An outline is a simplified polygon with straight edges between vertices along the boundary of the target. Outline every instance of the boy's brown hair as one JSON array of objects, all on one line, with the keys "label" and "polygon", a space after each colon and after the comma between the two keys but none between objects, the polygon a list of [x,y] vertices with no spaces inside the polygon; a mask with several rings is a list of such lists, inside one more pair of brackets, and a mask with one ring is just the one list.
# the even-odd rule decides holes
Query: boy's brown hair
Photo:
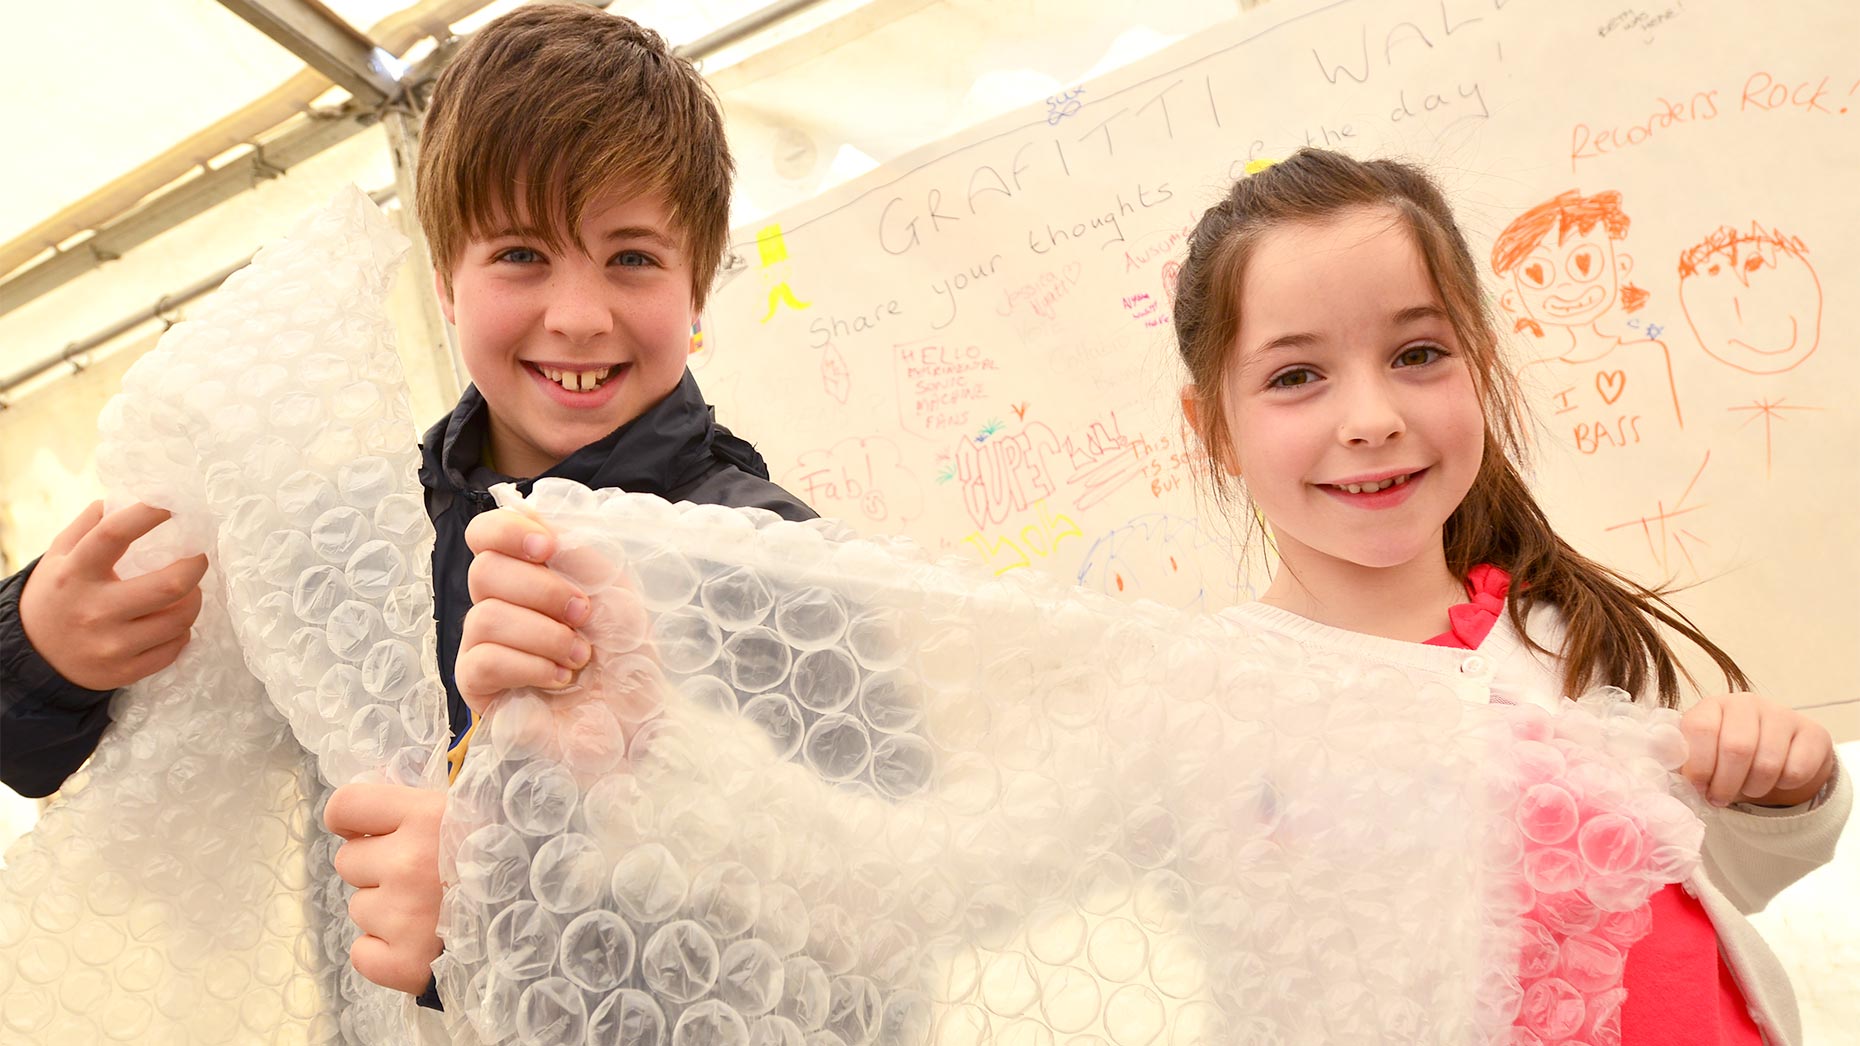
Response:
[{"label": "boy's brown hair", "polygon": [[674,55],[662,36],[631,21],[578,3],[528,5],[494,20],[475,33],[437,81],[421,134],[416,206],[439,275],[450,291],[453,267],[470,237],[495,232],[495,222],[517,218],[551,250],[575,249],[573,233],[586,206],[609,192],[662,193],[691,260],[693,308],[701,308],[726,247],[733,167],[716,96],[689,61]]}]

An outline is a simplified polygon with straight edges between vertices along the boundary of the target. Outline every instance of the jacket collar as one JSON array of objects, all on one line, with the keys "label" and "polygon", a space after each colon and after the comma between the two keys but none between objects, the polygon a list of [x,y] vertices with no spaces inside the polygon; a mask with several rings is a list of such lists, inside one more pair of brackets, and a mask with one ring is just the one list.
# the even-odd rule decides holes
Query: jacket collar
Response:
[{"label": "jacket collar", "polygon": [[[538,477],[564,477],[594,488],[616,488],[665,496],[691,485],[721,465],[734,465],[759,477],[768,478],[767,466],[753,447],[718,424],[689,369],[668,397],[605,437],[583,447]],[[475,386],[468,386],[452,414],[429,430],[422,442],[424,484],[435,489],[465,492],[486,489],[485,445],[489,426],[489,407]],[[519,490],[528,494],[533,478],[518,482]]]}]

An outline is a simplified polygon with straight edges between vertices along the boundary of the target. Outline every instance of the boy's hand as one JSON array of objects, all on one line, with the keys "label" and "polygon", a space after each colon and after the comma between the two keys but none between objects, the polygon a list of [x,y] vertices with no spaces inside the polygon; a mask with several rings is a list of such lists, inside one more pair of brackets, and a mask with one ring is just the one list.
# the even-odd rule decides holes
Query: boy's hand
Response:
[{"label": "boy's hand", "polygon": [[574,631],[590,619],[592,607],[585,594],[542,564],[556,551],[556,540],[546,525],[514,509],[503,508],[481,514],[468,525],[465,539],[475,555],[468,575],[473,605],[464,619],[461,646],[455,665],[455,681],[463,698],[476,714],[497,694],[518,687],[563,688],[590,659],[591,646]]},{"label": "boy's hand", "polygon": [[1835,758],[1831,735],[1824,727],[1794,710],[1747,692],[1705,697],[1684,714],[1680,724],[1691,750],[1682,772],[1714,806],[1726,806],[1735,801],[1775,807],[1795,806],[1815,797],[1833,773]]},{"label": "boy's hand", "polygon": [[357,972],[374,983],[414,995],[424,992],[432,979],[432,964],[443,949],[436,931],[442,895],[438,866],[440,826],[445,807],[444,791],[378,783],[356,783],[337,788],[326,805],[324,819],[329,831],[346,839],[334,858],[335,871],[357,889],[349,904],[350,917],[363,933],[351,948],[351,962]]},{"label": "boy's hand", "polygon": [[113,690],[141,680],[175,662],[203,603],[199,584],[208,567],[205,554],[182,559],[151,573],[125,580],[118,577],[114,568],[131,544],[171,517],[169,511],[138,503],[105,515],[102,502],[94,502],[57,536],[28,579],[20,598],[21,622],[30,644],[67,681],[90,690]]}]

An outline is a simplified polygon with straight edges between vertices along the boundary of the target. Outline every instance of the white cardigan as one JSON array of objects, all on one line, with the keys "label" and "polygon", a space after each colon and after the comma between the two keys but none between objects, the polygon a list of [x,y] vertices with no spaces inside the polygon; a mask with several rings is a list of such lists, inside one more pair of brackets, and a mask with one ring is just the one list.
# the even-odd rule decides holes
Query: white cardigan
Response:
[{"label": "white cardigan", "polygon": [[[1847,775],[1838,765],[1826,787],[1812,801],[1793,808],[1775,809],[1736,804],[1707,813],[1702,867],[1682,886],[1698,899],[1714,925],[1725,958],[1751,1008],[1751,1014],[1770,1046],[1800,1046],[1800,1014],[1785,970],[1745,915],[1759,911],[1781,890],[1831,859],[1854,799]],[[1393,666],[1448,683],[1466,700],[1484,703],[1492,697],[1554,709],[1563,696],[1556,660],[1527,646],[1504,613],[1476,652],[1369,636],[1323,625],[1265,604],[1252,601],[1221,612],[1236,621],[1278,632],[1340,655]],[[1552,607],[1532,609],[1526,626],[1530,635],[1548,650],[1560,650],[1564,639],[1560,617]]]}]

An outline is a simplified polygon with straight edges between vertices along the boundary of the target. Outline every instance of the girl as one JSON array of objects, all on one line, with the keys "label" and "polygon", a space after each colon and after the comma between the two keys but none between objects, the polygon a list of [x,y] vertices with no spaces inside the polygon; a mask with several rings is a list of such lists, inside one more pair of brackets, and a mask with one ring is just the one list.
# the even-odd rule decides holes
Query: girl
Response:
[{"label": "girl", "polygon": [[1239,483],[1271,531],[1281,564],[1263,598],[1229,612],[1340,656],[1440,677],[1482,701],[1490,694],[1548,705],[1598,685],[1617,684],[1643,699],[1678,708],[1682,670],[1661,626],[1709,654],[1733,692],[1694,702],[1681,723],[1692,748],[1684,772],[1711,802],[1701,873],[1655,897],[1653,931],[1628,954],[1623,1043],[1796,1043],[1801,1036],[1793,994],[1778,962],[1743,915],[1830,857],[1853,798],[1825,729],[1791,709],[1755,696],[1737,664],[1656,593],[1580,555],[1552,531],[1520,472],[1523,419],[1515,379],[1503,366],[1471,254],[1439,190],[1416,168],[1309,149],[1240,182],[1199,221],[1180,278],[1174,325],[1189,378],[1181,404],[1201,439],[1217,500]]}]

